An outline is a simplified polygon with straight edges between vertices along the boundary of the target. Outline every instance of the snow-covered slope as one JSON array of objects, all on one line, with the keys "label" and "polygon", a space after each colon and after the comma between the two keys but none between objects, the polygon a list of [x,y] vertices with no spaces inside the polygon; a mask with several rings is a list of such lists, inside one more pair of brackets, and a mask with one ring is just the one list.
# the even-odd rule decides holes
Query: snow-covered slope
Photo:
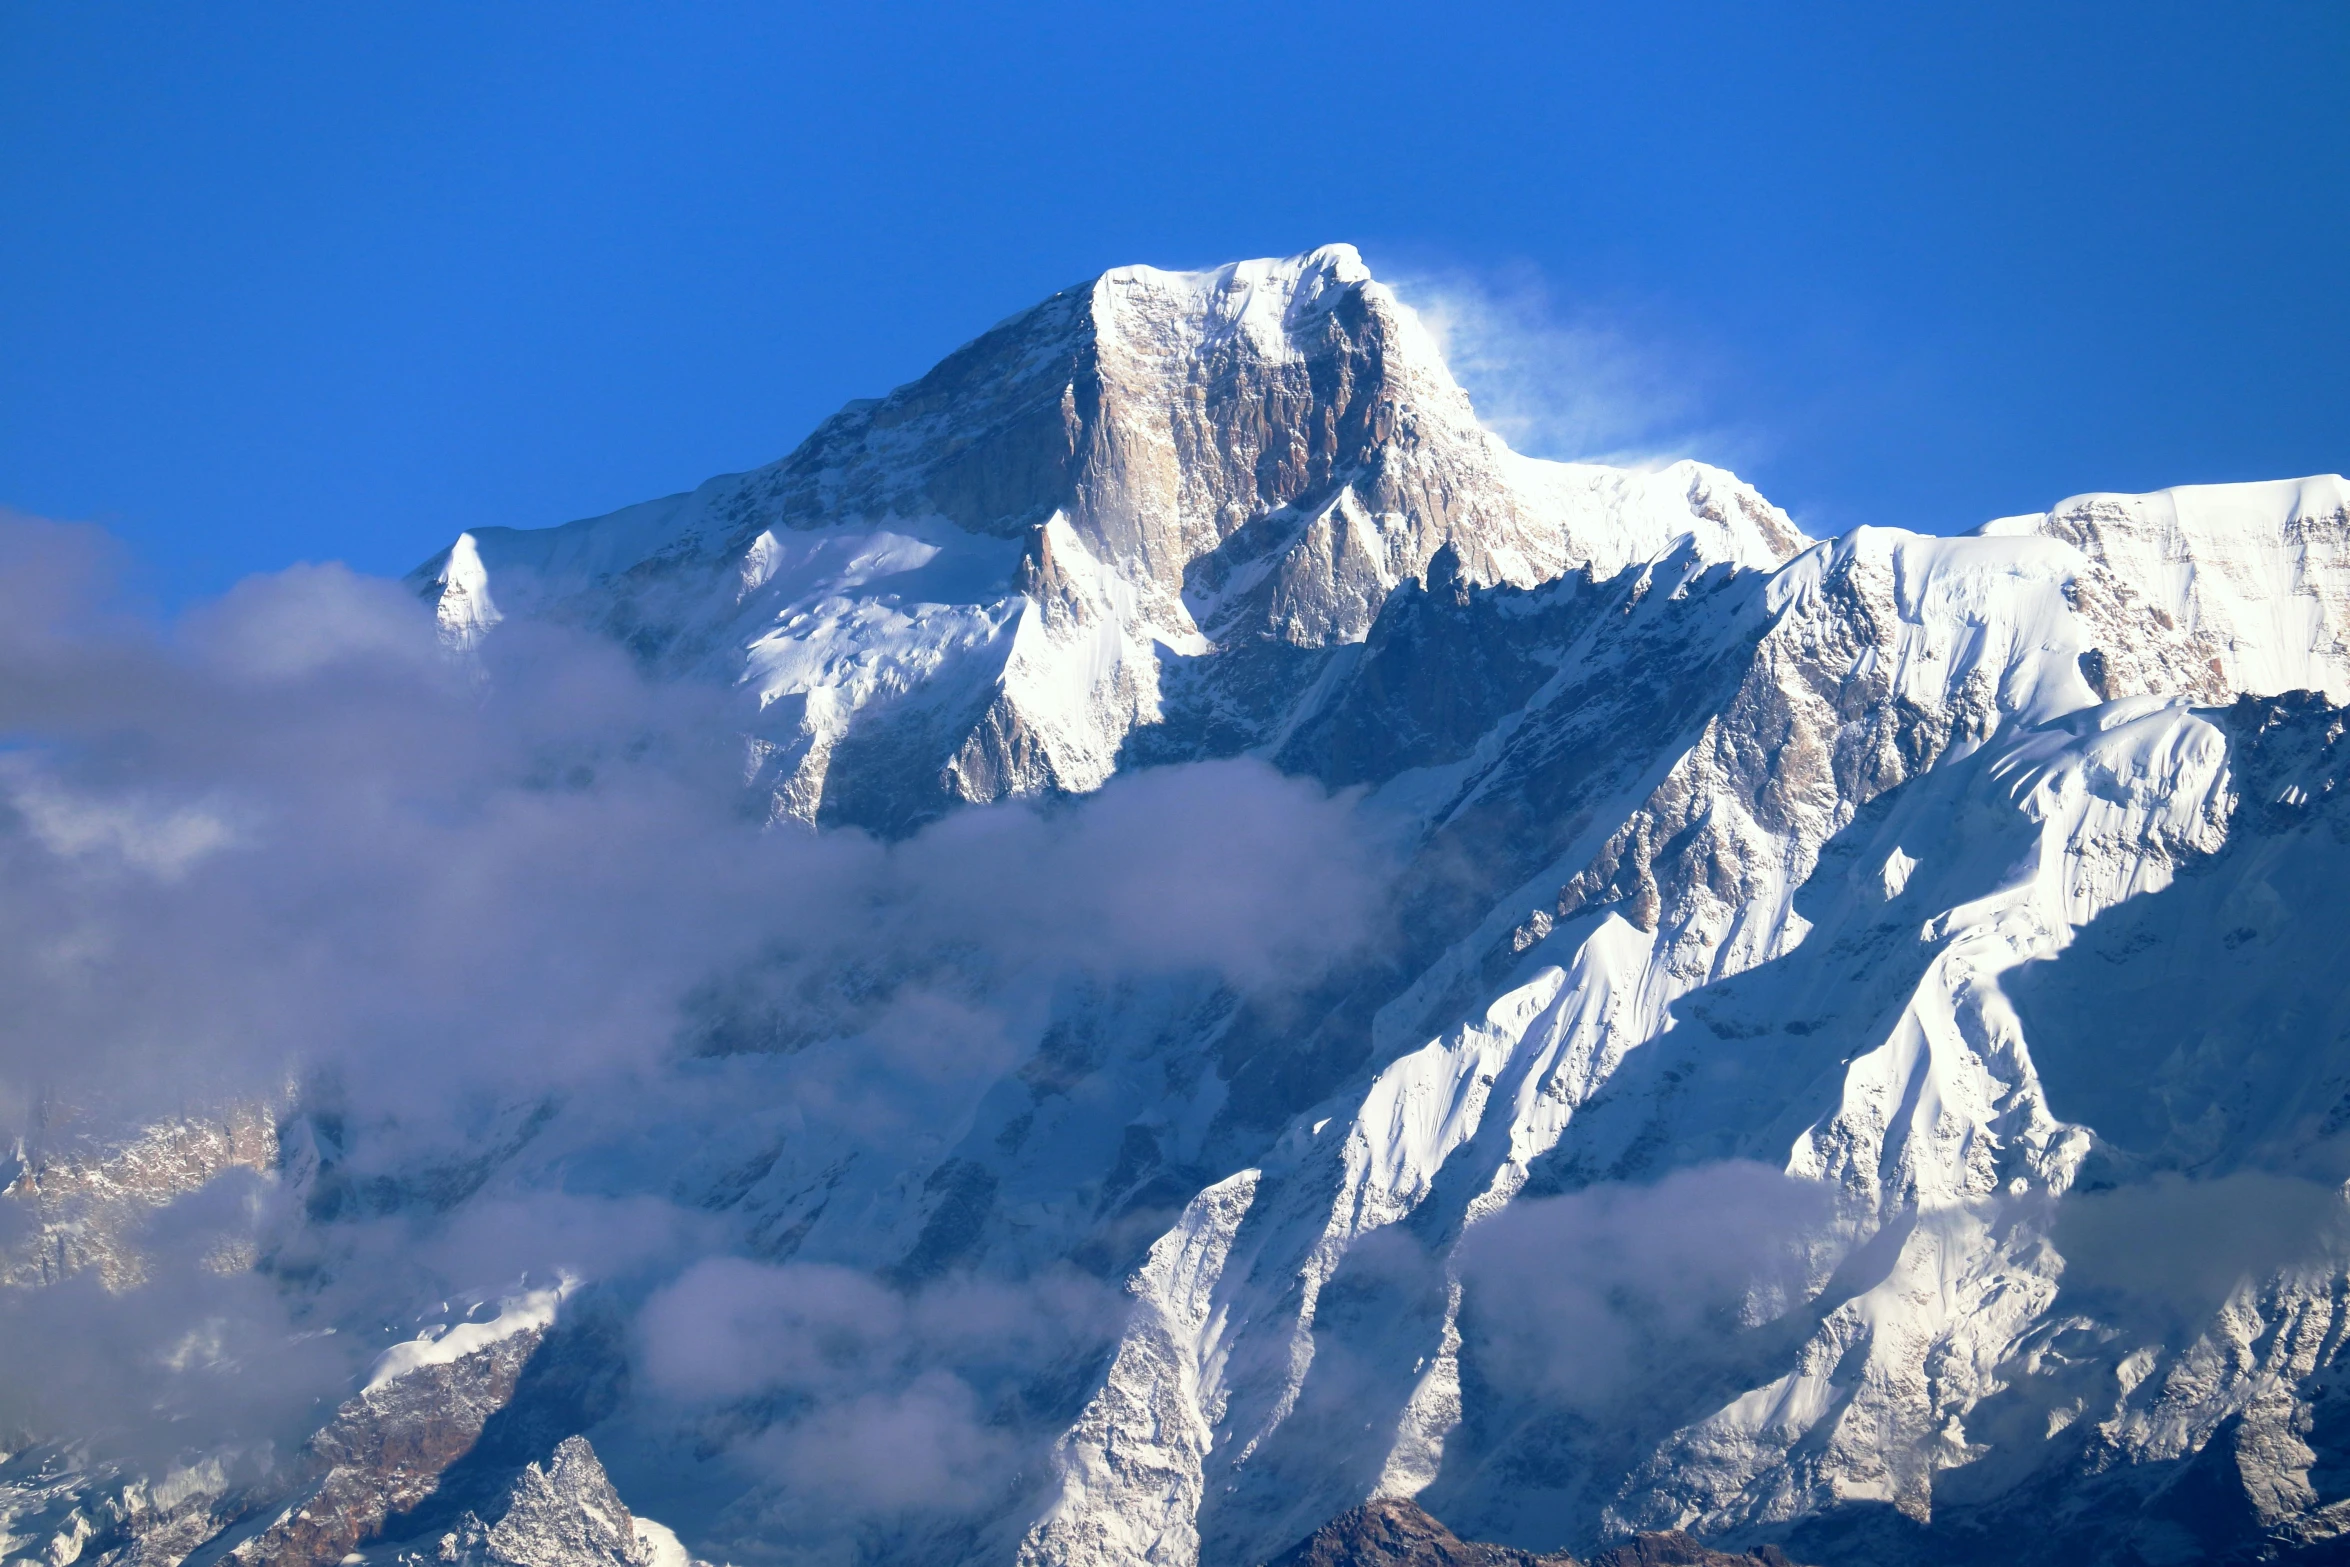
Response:
[{"label": "snow-covered slope", "polygon": [[525,1198],[670,1204],[687,1239],[625,1279],[523,1291],[380,1354],[296,1459],[241,1454],[169,1477],[79,1469],[68,1442],[0,1462],[14,1554],[173,1564],[193,1550],[324,1567],[354,1552],[581,1567],[675,1559],[1212,1567],[1268,1561],[1369,1499],[1414,1500],[1463,1540],[1582,1554],[1654,1530],[1831,1563],[2277,1559],[2350,1537],[2350,1432],[2336,1411],[2350,1280],[2350,1020],[2341,998],[2350,490],[2339,477],[2077,499],[1955,539],[1873,527],[1817,544],[1731,474],[1690,462],[1648,472],[1528,460],[1485,432],[1414,316],[1343,247],[1189,275],[1123,268],[1008,320],[890,397],[849,407],[774,466],[563,529],[469,533],[412,578],[461,655],[534,618],[610,634],[659,676],[717,691],[769,831],[853,824],[923,849],[1006,817],[954,807],[1017,798],[1141,800],[1156,765],[1242,757],[1328,791],[1388,869],[1380,914],[1310,974],[1189,957],[1065,969],[990,955],[989,918],[1065,932],[1015,886],[1039,861],[987,858],[988,897],[811,977],[789,952],[735,960],[687,999],[666,1075],[504,1107],[461,1158],[407,1175],[347,1175],[355,1130],[326,1102],[173,1125],[102,1150],[19,1153],[13,1287],[138,1278],[138,1216],[232,1168],[285,1194],[262,1266],[370,1333],[417,1303],[352,1300],[313,1256],[357,1257],[391,1222],[473,1259]]},{"label": "snow-covered slope", "polygon": [[[2338,687],[2347,671],[2319,587],[2279,606],[2265,596],[2339,570],[2345,489],[2332,479],[2141,498],[2094,497],[1955,541],[1867,529],[1810,551],[1775,576],[1748,675],[1653,792],[1511,937],[1523,977],[1475,1016],[1296,1120],[1262,1163],[1205,1194],[1167,1240],[1214,1271],[1140,1275],[1138,1322],[1096,1401],[1059,1447],[1060,1496],[1027,1542],[1028,1560],[1160,1561],[1254,1558],[1366,1494],[1415,1495],[1469,1532],[1531,1547],[1672,1526],[1735,1538],[1810,1523],[1818,1537],[1877,1507],[1926,1524],[1945,1473],[2029,1471],[2029,1454],[1969,1438],[1968,1419],[2040,1370],[2065,1274],[2050,1219],[2097,1139],[2044,1094],[2003,976],[2067,952],[2078,930],[2219,852],[2243,817],[2225,725],[2170,694],[2099,699],[2118,686],[2203,692],[2232,662],[2247,688]],[[1799,1226],[1798,1272],[1742,1309],[1738,1346],[1667,1344],[1596,1408],[1515,1388],[1499,1367],[1462,1364],[1476,1229],[1526,1194],[1585,1193],[1727,1158],[1763,1162],[1832,1197],[1832,1213]],[[1438,1271],[1399,1288],[1394,1246],[1376,1247],[1350,1288],[1351,1258],[1391,1228]],[[2142,980],[2106,969],[2073,1004],[2104,1016]],[[1152,1444],[1171,1407],[1195,1412],[1181,1458]],[[2295,1507],[2269,1502],[2262,1523],[2298,1527],[2321,1498],[2302,1480]],[[2159,1456],[2175,1462],[2240,1407],[2245,1392]],[[2107,1352],[2124,1405],[2147,1345]],[[2326,791],[2297,782],[2264,789],[2294,808]],[[2136,629],[2113,609],[2151,601],[2171,607]],[[1317,1408],[1316,1367],[1333,1357],[1341,1386]],[[2304,1047],[2291,1072],[2319,1082],[2325,1061]],[[2219,1325],[2244,1356],[2264,1329]],[[2044,1452],[2079,1409],[2030,1434]],[[1877,1540],[1893,1560],[1919,1543]],[[2118,1336],[2087,1317],[2069,1329]]]},{"label": "snow-covered slope", "polygon": [[2239,692],[2321,691],[2338,703],[2350,698],[2343,681],[2350,616],[2350,539],[2344,538],[2350,495],[2339,475],[2269,483],[2184,487],[2144,496],[2090,495],[2072,498],[2043,516],[2006,519],[1987,525],[1986,534],[2032,532],[2074,543],[2090,563],[2092,586],[2084,608],[2101,641],[2112,644],[2107,692],[2173,691],[2220,703]]}]

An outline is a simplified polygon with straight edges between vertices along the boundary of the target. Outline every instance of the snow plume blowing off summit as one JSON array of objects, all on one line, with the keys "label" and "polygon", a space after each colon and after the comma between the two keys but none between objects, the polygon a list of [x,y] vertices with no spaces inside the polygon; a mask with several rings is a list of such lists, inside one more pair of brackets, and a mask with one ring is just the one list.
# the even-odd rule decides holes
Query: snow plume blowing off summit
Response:
[{"label": "snow plume blowing off summit", "polygon": [[0,1233],[0,1521],[10,1555],[62,1567],[908,1563],[1201,1567],[1267,1562],[1368,1501],[1420,1504],[1466,1540],[1588,1554],[1661,1529],[1833,1563],[2292,1560],[2350,1532],[2350,1430],[2340,1425],[2350,1022],[2341,996],[2350,676],[2350,488],[2337,477],[2075,499],[1953,539],[1876,527],[1817,543],[1735,474],[1689,460],[1640,469],[1526,457],[1479,420],[1425,324],[1344,246],[1191,274],[1122,267],[1008,319],[887,397],[851,404],[776,464],[555,530],[477,529],[398,583],[297,566],[161,624],[122,607],[103,535],[23,518],[0,524],[0,1099],[12,1121]]}]

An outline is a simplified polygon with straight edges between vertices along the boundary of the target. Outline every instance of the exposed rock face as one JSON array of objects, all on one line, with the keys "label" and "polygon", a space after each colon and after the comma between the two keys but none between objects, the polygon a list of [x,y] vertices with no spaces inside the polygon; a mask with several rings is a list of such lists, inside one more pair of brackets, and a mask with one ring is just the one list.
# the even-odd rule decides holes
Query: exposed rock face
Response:
[{"label": "exposed rock face", "polygon": [[125,1474],[118,1465],[90,1466],[86,1452],[52,1448],[15,1455],[0,1467],[0,1505],[5,1505],[13,1559],[61,1567],[80,1561],[96,1567],[174,1567],[194,1550],[219,1536],[243,1516],[260,1455],[230,1451],[150,1477]]},{"label": "exposed rock face", "polygon": [[2093,495],[2074,498],[2044,516],[2007,519],[1986,526],[1988,535],[2026,529],[2077,546],[2088,564],[2076,594],[2084,618],[2092,627],[2101,696],[2178,692],[2204,702],[2225,703],[2241,692],[2323,691],[2336,703],[2350,700],[2343,673],[2350,644],[2350,513],[2340,479],[2318,478],[2261,484],[2185,487],[2148,496]]},{"label": "exposed rock face", "polygon": [[608,1480],[588,1441],[575,1435],[560,1444],[548,1465],[530,1464],[518,1475],[491,1522],[470,1511],[440,1541],[429,1559],[419,1554],[412,1559],[485,1567],[653,1567],[654,1549]]},{"label": "exposed rock face", "polygon": [[1575,1567],[1573,1558],[1563,1555],[1544,1556],[1488,1543],[1462,1541],[1436,1519],[1408,1500],[1380,1499],[1342,1514],[1272,1561],[1268,1567]]},{"label": "exposed rock face", "polygon": [[542,1329],[528,1327],[445,1363],[424,1366],[376,1386],[342,1405],[330,1423],[311,1440],[302,1458],[306,1481],[272,1519],[230,1554],[257,1567],[328,1567],[380,1534],[387,1520],[416,1506],[435,1491],[444,1473],[474,1447],[490,1417],[510,1402],[523,1369],[544,1338]]},{"label": "exposed rock face", "polygon": [[[1191,275],[1123,268],[1007,321],[885,399],[850,405],[781,463],[677,497],[538,535],[491,529],[467,536],[417,575],[453,643],[469,646],[507,613],[553,614],[613,630],[653,664],[738,682],[756,706],[754,758],[777,815],[899,829],[960,801],[1097,788],[1136,731],[1172,720],[1194,750],[1200,724],[1222,721],[1218,754],[1261,742],[1336,649],[1361,643],[1397,586],[1422,579],[1440,548],[1465,583],[1531,587],[1579,570],[1610,578],[1688,540],[1703,560],[1768,567],[1807,542],[1786,517],[1729,474],[1684,462],[1654,474],[1526,460],[1483,429],[1422,328],[1345,246]],[[1170,691],[1166,661],[1194,665]]]},{"label": "exposed rock face", "polygon": [[[544,1346],[551,1313],[522,1308],[387,1352],[370,1387],[344,1403],[295,1455],[279,1458],[267,1446],[219,1451],[145,1476],[71,1447],[35,1446],[0,1461],[0,1514],[16,1549],[39,1542],[36,1558],[52,1567],[83,1561],[98,1567],[175,1567],[192,1552],[267,1567],[322,1567],[364,1551],[435,1495],[478,1447],[490,1420],[513,1409],[518,1386]],[[517,1530],[561,1533],[557,1513],[573,1499],[601,1518],[609,1489],[585,1444],[577,1461],[513,1483],[511,1495],[527,1500]],[[644,1543],[627,1567],[651,1567],[651,1544]],[[648,1541],[667,1533],[630,1522]],[[670,1567],[682,1567],[682,1550],[672,1547]]]},{"label": "exposed rock face", "polygon": [[[70,1115],[53,1116],[46,1137],[28,1146],[22,1142],[0,1167],[9,1177],[0,1199],[17,1204],[31,1221],[26,1238],[0,1257],[0,1280],[16,1288],[49,1283],[91,1269],[110,1290],[135,1286],[146,1274],[135,1244],[135,1231],[158,1208],[198,1190],[232,1170],[266,1173],[278,1163],[277,1105],[258,1101],[224,1106],[209,1114],[194,1113],[151,1125],[128,1139],[100,1144],[78,1135]],[[251,1265],[250,1255],[223,1255],[215,1261],[224,1270]]]},{"label": "exposed rock face", "polygon": [[1796,1567],[1778,1547],[1766,1545],[1742,1554],[1710,1549],[1680,1531],[1641,1534],[1592,1558],[1592,1567]]},{"label": "exposed rock face", "polygon": [[[1563,1554],[1542,1555],[1489,1543],[1463,1541],[1413,1502],[1383,1498],[1344,1513],[1274,1560],[1268,1567],[1581,1567],[1576,1558]],[[1676,1531],[1639,1535],[1592,1558],[1590,1567],[1794,1567],[1784,1553],[1769,1545],[1741,1555],[1713,1550]]]}]

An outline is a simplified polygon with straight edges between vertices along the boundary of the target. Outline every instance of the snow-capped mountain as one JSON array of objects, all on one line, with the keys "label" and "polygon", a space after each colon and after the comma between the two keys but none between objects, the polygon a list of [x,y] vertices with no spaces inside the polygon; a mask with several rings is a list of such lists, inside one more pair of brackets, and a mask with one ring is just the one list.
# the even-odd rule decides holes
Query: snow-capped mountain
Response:
[{"label": "snow-capped mountain", "polygon": [[1804,542],[1787,517],[1729,474],[1688,462],[1651,475],[1522,458],[1482,428],[1419,322],[1341,246],[1194,275],[1125,267],[1012,318],[885,399],[850,405],[779,463],[674,497],[549,531],[468,533],[424,570],[448,638],[465,645],[510,613],[557,615],[610,630],[665,668],[715,675],[741,688],[755,767],[779,817],[900,828],[961,802],[1098,788],[1133,741],[1146,759],[1225,754],[1278,743],[1334,651],[1361,644],[1399,583],[1422,581],[1443,548],[1464,586],[1533,588],[1575,571],[1609,579],[1685,541],[1697,560],[1771,566]]},{"label": "snow-capped mountain", "polygon": [[[1311,919],[1362,928],[1309,963],[1149,954],[1057,972],[1051,911],[1085,884],[1040,836],[990,860],[982,895],[887,947],[751,954],[683,997],[677,1059],[618,1109],[552,1093],[473,1130],[466,1156],[400,1178],[343,1173],[355,1131],[301,1090],[70,1156],[27,1145],[10,1189],[36,1221],[7,1259],[11,1288],[139,1267],[131,1214],[238,1170],[284,1187],[306,1235],[387,1213],[435,1234],[525,1192],[664,1201],[695,1215],[690,1264],[650,1283],[516,1293],[386,1351],[296,1456],[238,1453],[158,1474],[96,1464],[57,1431],[2,1464],[12,1555],[146,1564],[491,1558],[536,1567],[681,1559],[1249,1567],[1373,1500],[1425,1507],[1429,1537],[1585,1555],[1653,1530],[1828,1563],[2312,1560],[2350,1534],[2350,1433],[2338,1411],[2350,1296],[2350,1014],[2344,1000],[2350,489],[2340,477],[2077,498],[1952,539],[1875,526],[1817,543],[1734,475],[1688,461],[1650,472],[1527,459],[1484,430],[1417,318],[1343,246],[1193,275],[1123,268],[1006,321],[890,397],[851,405],[773,466],[564,528],[470,532],[409,579],[461,660],[528,620],[608,635],[657,679],[710,694],[768,835],[859,828],[922,854],[1006,810],[1174,812],[1178,777],[1309,796],[1382,856],[1378,883],[1346,882]],[[1210,854],[1273,856],[1237,794],[1209,796]],[[907,1028],[944,1042],[964,1076],[900,1071]],[[989,922],[1036,927],[1017,964],[990,954]]]}]

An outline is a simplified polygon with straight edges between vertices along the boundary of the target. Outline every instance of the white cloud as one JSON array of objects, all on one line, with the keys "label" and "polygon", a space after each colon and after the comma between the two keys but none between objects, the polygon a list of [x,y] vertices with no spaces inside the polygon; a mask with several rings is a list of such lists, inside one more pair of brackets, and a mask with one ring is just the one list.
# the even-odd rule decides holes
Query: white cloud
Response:
[{"label": "white cloud", "polygon": [[0,791],[43,846],[58,856],[110,860],[165,880],[176,880],[201,860],[238,842],[239,834],[228,813],[216,804],[171,804],[135,795],[110,797],[74,792],[17,757],[0,762]]},{"label": "white cloud", "polygon": [[[149,1282],[107,1296],[90,1278],[0,1295],[0,1329],[43,1350],[0,1367],[0,1423],[79,1431],[91,1410],[135,1442],[300,1441],[305,1417],[351,1392],[369,1360],[445,1301],[571,1270],[588,1282],[564,1313],[645,1298],[639,1385],[680,1422],[734,1419],[716,1442],[796,1538],[849,1538],[870,1515],[964,1505],[1030,1474],[1051,1433],[1032,1386],[1076,1387],[1123,1306],[1114,1283],[1062,1274],[989,1284],[942,1269],[918,1285],[858,1268],[748,1261],[753,1223],[679,1168],[752,1122],[844,1169],[905,1161],[1036,1054],[1057,991],[1131,982],[1293,994],[1382,930],[1385,862],[1354,801],[1248,760],[1142,771],[1082,800],[962,810],[895,844],[854,832],[764,831],[744,808],[726,691],[649,682],[609,644],[514,622],[482,648],[487,681],[441,654],[430,615],[399,586],[320,566],[255,579],[169,628],[109,611],[104,539],[79,529],[0,524],[0,1021],[0,1099],[35,1146],[70,1119],[85,1148],[231,1100],[283,1109],[284,1147],[125,1228]],[[738,1037],[700,1055],[710,1011],[778,1016],[791,1038]],[[37,1249],[36,1205],[0,1201],[0,1251]],[[209,1258],[261,1259],[224,1274]]]}]

